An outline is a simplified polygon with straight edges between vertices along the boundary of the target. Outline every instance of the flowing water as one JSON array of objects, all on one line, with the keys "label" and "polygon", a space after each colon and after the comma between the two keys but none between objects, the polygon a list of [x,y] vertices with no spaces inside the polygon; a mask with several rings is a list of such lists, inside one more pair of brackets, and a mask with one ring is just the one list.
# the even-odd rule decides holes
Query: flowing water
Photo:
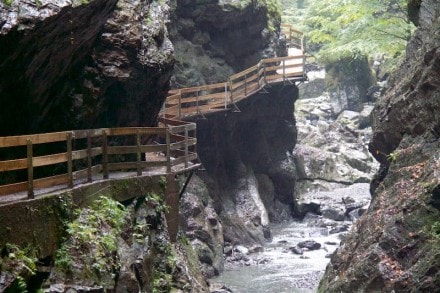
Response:
[{"label": "flowing water", "polygon": [[[330,259],[329,255],[339,248],[341,233],[330,234],[329,232],[335,227],[348,229],[353,223],[349,221],[336,221],[314,215],[310,214],[301,222],[295,221],[270,226],[274,241],[264,244],[264,251],[247,255],[251,259],[247,263],[251,265],[246,266],[246,262],[234,263],[227,263],[225,270],[219,277],[211,280],[212,283],[220,283],[231,289],[235,293],[305,293],[316,292],[320,280]],[[339,204],[344,207],[340,199],[344,197],[352,197],[358,202],[368,202],[370,198],[368,183],[358,183],[350,186],[323,192],[312,192],[304,196],[310,200],[318,200],[323,206]],[[294,247],[299,243],[308,240],[313,240],[321,244],[321,248],[317,250],[304,251],[303,255],[294,254],[289,248]],[[367,203],[364,208],[368,207]]]},{"label": "flowing water", "polygon": [[[308,224],[300,222],[291,222],[272,227],[273,241],[265,245],[263,252],[252,254],[251,257],[258,260],[268,260],[268,262],[260,265],[242,266],[237,266],[228,267],[222,275],[212,280],[214,282],[223,283],[235,293],[304,293],[315,292],[320,279],[324,272],[326,266],[329,261],[328,254],[332,253],[338,246],[340,241],[337,234],[333,234],[329,235],[327,228],[311,227]],[[321,244],[321,250],[304,251],[304,255],[297,255],[292,253],[288,248],[293,247],[299,242],[312,239]]]}]

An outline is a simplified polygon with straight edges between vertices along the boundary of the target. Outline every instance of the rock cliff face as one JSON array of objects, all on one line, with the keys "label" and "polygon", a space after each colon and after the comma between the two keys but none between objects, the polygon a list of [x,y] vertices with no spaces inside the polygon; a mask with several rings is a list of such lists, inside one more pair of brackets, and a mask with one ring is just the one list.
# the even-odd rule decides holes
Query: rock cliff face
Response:
[{"label": "rock cliff face", "polygon": [[240,112],[233,112],[214,114],[210,115],[205,119],[198,120],[198,152],[207,171],[199,174],[207,185],[215,210],[219,215],[222,221],[224,233],[224,240],[234,244],[259,242],[270,237],[270,231],[266,227],[270,221],[277,221],[290,218],[290,211],[295,203],[293,194],[295,186],[295,179],[294,170],[290,170],[286,162],[288,158],[287,154],[293,149],[296,142],[296,131],[293,113],[294,102],[297,97],[297,87],[290,85],[280,85],[269,88],[270,94],[261,93],[239,103]]},{"label": "rock cliff face", "polygon": [[227,1],[209,0],[198,1],[195,5],[191,0],[176,0],[171,29],[171,39],[175,47],[176,57],[176,65],[172,83],[173,87],[183,87],[220,82],[224,82],[232,74],[254,65],[262,58],[285,55],[285,47],[274,27],[270,28],[269,22],[274,24],[279,23],[280,17],[270,13],[265,1],[241,1],[231,0]]},{"label": "rock cliff face", "polygon": [[0,135],[6,135],[80,128],[92,128],[108,126],[136,126],[155,125],[156,116],[166,94],[174,62],[172,45],[168,38],[167,25],[169,21],[168,1],[126,0],[94,1],[39,1],[21,0],[12,2],[9,6],[0,1],[0,98],[2,105],[0,112]]},{"label": "rock cliff face", "polygon": [[381,164],[380,170],[372,183],[373,201],[366,215],[359,220],[352,232],[333,256],[320,286],[319,292],[436,292],[440,285],[440,260],[438,252],[440,241],[439,219],[440,213],[440,96],[439,92],[440,80],[439,72],[440,66],[439,36],[440,30],[440,4],[434,1],[418,1],[417,5],[411,5],[410,16],[420,25],[408,45],[405,60],[398,70],[391,78],[390,87],[384,97],[377,102],[373,112],[373,137],[368,149]]}]

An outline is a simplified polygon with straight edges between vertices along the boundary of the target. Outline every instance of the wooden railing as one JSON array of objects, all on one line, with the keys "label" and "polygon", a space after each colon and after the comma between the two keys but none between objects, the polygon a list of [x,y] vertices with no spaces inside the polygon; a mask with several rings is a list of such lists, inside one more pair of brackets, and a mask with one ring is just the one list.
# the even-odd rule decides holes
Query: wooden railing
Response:
[{"label": "wooden railing", "polygon": [[282,24],[281,26],[281,30],[284,34],[286,37],[286,41],[288,46],[297,48],[303,51],[304,52],[306,51],[305,42],[305,38],[304,33],[298,30],[297,30],[292,26],[288,24]]},{"label": "wooden railing", "polygon": [[[135,171],[138,176],[142,175],[142,171],[154,169],[165,174],[175,172],[172,167],[181,165],[181,170],[188,170],[200,166],[194,161],[198,158],[195,151],[196,139],[195,135],[196,123],[165,121],[168,127],[148,127],[110,128],[87,130],[79,130],[39,134],[5,137],[0,137],[0,153],[18,154],[15,158],[7,160],[0,160],[0,196],[10,194],[27,191],[29,198],[34,198],[34,190],[63,185],[71,189],[76,184],[98,180],[97,174],[102,173],[102,178],[107,179],[112,172],[119,171]],[[125,145],[118,144],[118,140],[125,142],[129,141],[132,143]],[[36,171],[43,171],[40,175],[35,176]],[[52,174],[47,175],[49,165]],[[11,181],[19,181],[11,183],[5,178],[11,178]],[[25,181],[15,178],[26,177]]]},{"label": "wooden railing", "polygon": [[298,55],[265,59],[263,59],[257,64],[243,71],[229,77],[228,81],[221,83],[171,90],[166,100],[160,113],[161,117],[181,119],[190,116],[226,110],[234,107],[235,103],[257,92],[267,85],[280,82],[293,81],[301,81],[306,79],[305,70],[305,61],[304,50],[305,52],[304,34],[289,25],[282,25],[282,31],[286,36],[289,46],[299,49],[302,53]]},{"label": "wooden railing", "polygon": [[166,100],[160,113],[161,117],[175,117],[180,119],[189,116],[225,110],[228,109],[237,102],[257,92],[267,85],[270,84],[295,80],[300,81],[305,80],[305,55],[291,56],[263,59],[256,65],[229,77],[228,82],[171,90]]}]

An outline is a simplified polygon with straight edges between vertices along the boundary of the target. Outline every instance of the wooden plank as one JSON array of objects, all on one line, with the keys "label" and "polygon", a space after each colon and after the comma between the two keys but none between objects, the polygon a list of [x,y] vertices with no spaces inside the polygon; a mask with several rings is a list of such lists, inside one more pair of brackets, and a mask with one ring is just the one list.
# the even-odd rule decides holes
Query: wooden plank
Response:
[{"label": "wooden plank", "polygon": [[280,61],[287,60],[303,59],[306,57],[303,55],[299,55],[295,56],[289,56],[279,57],[263,59],[262,60],[261,62],[264,64],[271,63],[282,62]]},{"label": "wooden plank", "polygon": [[[83,178],[87,178],[89,176],[87,167],[84,169],[78,170],[74,172],[73,173],[73,177],[75,180]],[[90,173],[91,175],[95,175],[102,171],[102,166],[100,165],[96,165],[92,167],[91,166]],[[89,182],[91,182],[90,180]]]},{"label": "wooden plank", "polygon": [[254,71],[258,71],[259,67],[258,64],[249,68],[238,73],[234,74],[229,77],[229,80],[233,80],[245,77],[245,75],[246,75]]},{"label": "wooden plank", "polygon": [[194,103],[198,101],[201,102],[209,101],[213,99],[219,99],[224,98],[225,93],[223,89],[223,92],[216,93],[212,94],[209,94],[197,97],[195,96],[190,97],[182,98],[181,105],[182,103],[182,107],[185,107],[185,104],[192,103]]},{"label": "wooden plank", "polygon": [[38,179],[34,180],[34,186],[37,190],[38,189],[53,187],[59,185],[67,184],[68,182],[68,178],[67,174],[60,174],[62,175],[58,175],[50,177]]},{"label": "wooden plank", "polygon": [[186,125],[186,124],[190,122],[188,122],[180,120],[173,119],[164,117],[158,117],[158,119],[159,121],[169,125],[175,126]]},{"label": "wooden plank", "polygon": [[134,154],[138,151],[137,150],[136,146],[109,146],[108,149],[108,155],[115,155],[130,154]]},{"label": "wooden plank", "polygon": [[299,77],[303,76],[303,72],[294,72],[296,73],[291,73],[283,75],[284,74],[276,74],[268,76],[265,78],[270,82],[274,81],[273,80],[286,78],[287,79],[291,78],[292,77]]},{"label": "wooden plank", "polygon": [[194,87],[184,88],[179,89],[179,92],[182,94],[191,93],[195,92],[212,90],[217,89],[224,89],[225,85],[224,81],[223,83],[218,83],[214,84],[204,85]]},{"label": "wooden plank", "polygon": [[248,78],[248,79],[238,82],[233,83],[231,86],[232,91],[233,91],[238,88],[246,85],[246,86],[253,83],[257,83],[258,74],[257,74],[250,76],[253,78]]},{"label": "wooden plank", "polygon": [[28,135],[14,136],[0,137],[0,147],[26,146],[27,140],[31,140],[33,144],[37,144],[55,142],[64,141],[66,138],[66,132],[53,132],[55,133],[33,134]]},{"label": "wooden plank", "polygon": [[141,145],[140,150],[141,148],[141,152],[146,153],[150,153],[166,151],[166,145],[164,144],[159,144],[155,145]]},{"label": "wooden plank", "polygon": [[137,169],[137,163],[135,162],[118,162],[116,163],[109,163],[108,165],[109,171],[121,171],[128,170]]},{"label": "wooden plank", "polygon": [[185,163],[186,160],[191,161],[196,160],[197,158],[197,154],[191,153],[187,156],[189,157],[185,157],[184,155],[173,160],[172,161],[172,166],[174,166],[180,164]]},{"label": "wooden plank", "polygon": [[125,128],[110,128],[108,133],[107,131],[107,136],[115,136],[132,135],[136,135],[136,134],[138,130],[140,134],[146,134],[153,135],[161,133],[163,133],[164,130],[160,128],[156,127],[127,127]]},{"label": "wooden plank", "polygon": [[28,186],[28,182],[26,181],[24,182],[20,182],[12,184],[5,185],[1,185],[0,188],[0,196],[8,195],[20,192],[27,191]]},{"label": "wooden plank", "polygon": [[90,137],[98,137],[102,135],[102,131],[106,130],[106,128],[102,128],[98,129],[93,129],[79,130],[75,130],[73,131],[75,139],[82,139],[87,138],[88,134],[90,134]]},{"label": "wooden plank", "polygon": [[178,126],[174,126],[170,128],[171,133],[175,134],[184,132],[186,130],[192,130],[196,129],[196,124],[194,123],[187,123],[189,124]]},{"label": "wooden plank", "polygon": [[185,142],[185,137],[183,137],[183,140],[179,142],[171,143],[170,147],[172,151],[173,150],[181,149],[185,147],[185,145],[189,146],[194,145],[196,144],[197,140],[193,138],[188,138],[187,142],[186,140]]},{"label": "wooden plank", "polygon": [[[75,160],[84,159],[88,157],[88,149],[83,149],[81,150],[77,150],[72,152],[72,156],[73,160]],[[101,147],[95,147],[90,149],[90,157],[92,158],[94,157],[102,154],[102,151]]]},{"label": "wooden plank", "polygon": [[23,158],[25,159],[6,160],[8,161],[0,161],[0,172],[17,170],[24,169],[28,168],[27,167],[27,158]]},{"label": "wooden plank", "polygon": [[65,153],[61,153],[49,155],[34,157],[33,159],[33,163],[34,167],[37,167],[51,165],[59,163],[63,163],[67,162],[68,157],[67,156],[67,152],[63,152]]}]

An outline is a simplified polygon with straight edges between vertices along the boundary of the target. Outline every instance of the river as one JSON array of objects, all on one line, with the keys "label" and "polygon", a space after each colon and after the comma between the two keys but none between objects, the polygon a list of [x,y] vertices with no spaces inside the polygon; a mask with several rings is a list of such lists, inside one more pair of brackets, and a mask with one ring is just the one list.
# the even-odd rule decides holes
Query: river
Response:
[{"label": "river", "polygon": [[[247,255],[252,260],[251,265],[232,263],[227,263],[225,270],[220,276],[209,281],[223,284],[235,293],[308,293],[315,292],[326,267],[330,260],[329,255],[339,246],[341,236],[344,232],[331,234],[331,224],[336,222],[319,216],[310,215],[303,221],[293,221],[271,226],[273,241],[269,243],[264,244],[262,252]],[[356,188],[350,187],[336,191],[334,195],[349,194],[354,197],[368,198],[368,184],[357,184]],[[321,248],[317,250],[310,250],[304,249],[303,255],[294,254],[289,248],[295,247],[300,241],[311,240],[321,244]],[[352,225],[351,221],[341,221],[336,223],[339,227]],[[326,198],[333,192],[325,192]],[[358,194],[359,190],[364,194]],[[356,194],[352,193],[356,189]]]}]

